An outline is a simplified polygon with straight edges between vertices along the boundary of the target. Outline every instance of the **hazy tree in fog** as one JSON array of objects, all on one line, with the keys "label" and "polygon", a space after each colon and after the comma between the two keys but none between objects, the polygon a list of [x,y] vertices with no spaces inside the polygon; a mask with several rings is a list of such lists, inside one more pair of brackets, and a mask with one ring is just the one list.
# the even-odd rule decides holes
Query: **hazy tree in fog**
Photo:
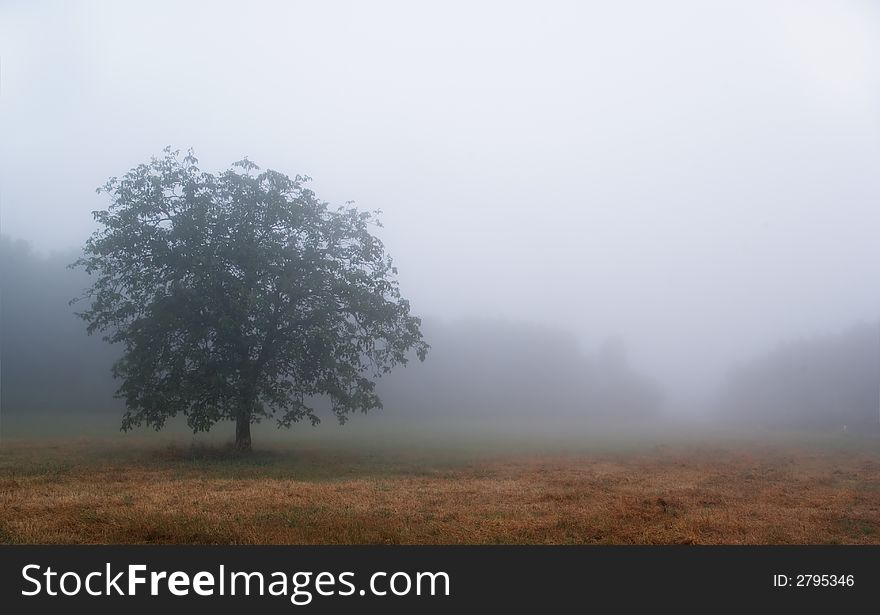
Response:
[{"label": "hazy tree in fog", "polygon": [[425,320],[424,329],[432,340],[432,360],[414,369],[393,375],[380,385],[389,414],[417,416],[422,420],[435,420],[438,427],[515,422],[519,425],[569,426],[589,424],[595,426],[618,422],[635,424],[657,418],[661,412],[662,394],[654,383],[629,365],[623,343],[615,342],[604,345],[599,353],[585,353],[575,335],[557,327],[484,318],[449,322]]},{"label": "hazy tree in fog", "polygon": [[70,297],[84,288],[89,278],[81,271],[72,272],[65,266],[77,255],[74,250],[48,255],[41,255],[33,251],[28,243],[0,236],[0,379],[0,406],[4,417],[26,416],[36,420],[47,414],[85,417],[120,410],[112,398],[113,386],[107,372],[118,356],[117,349],[87,336],[69,304]]},{"label": "hazy tree in fog", "polygon": [[236,448],[251,448],[250,424],[270,415],[286,428],[303,419],[319,422],[309,399],[325,395],[341,423],[350,412],[381,407],[374,380],[398,364],[405,364],[412,349],[422,361],[428,349],[408,302],[401,297],[391,261],[381,241],[369,231],[376,218],[349,205],[332,210],[305,186],[307,178],[263,170],[245,159],[219,175],[201,171],[191,153],[183,158],[166,148],[164,155],[111,180],[101,189],[111,197],[109,209],[93,213],[101,228],[90,237],[77,264],[97,278],[82,298],[90,303],[80,316],[88,322],[88,332],[103,331],[107,340],[122,344],[123,356],[114,366],[114,375],[123,381],[118,393],[127,402],[122,429],[144,424],[160,429],[168,418],[183,413],[193,431],[206,431],[220,420],[236,422]]},{"label": "hazy tree in fog", "polygon": [[783,343],[772,351],[738,368],[731,373],[721,396],[721,407],[727,418],[777,427],[829,428],[842,429],[843,425],[856,426],[876,425],[878,421],[878,393],[880,389],[880,323],[874,325],[862,324],[840,334]]},{"label": "hazy tree in fog", "polygon": [[629,363],[626,346],[622,339],[614,337],[605,341],[590,364],[590,368],[584,375],[587,392],[585,399],[586,404],[597,411],[611,417],[645,418],[658,411],[663,402],[663,394],[659,386],[651,379],[636,372]]}]

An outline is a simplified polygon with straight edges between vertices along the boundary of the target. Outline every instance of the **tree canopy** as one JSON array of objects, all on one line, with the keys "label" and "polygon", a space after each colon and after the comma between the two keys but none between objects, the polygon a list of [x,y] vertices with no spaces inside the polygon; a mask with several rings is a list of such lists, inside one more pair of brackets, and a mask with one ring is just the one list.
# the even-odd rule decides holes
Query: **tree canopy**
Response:
[{"label": "tree canopy", "polygon": [[160,430],[168,418],[182,413],[193,431],[207,431],[220,420],[236,421],[236,447],[250,449],[250,424],[272,416],[285,428],[304,419],[318,423],[313,400],[324,395],[341,423],[351,412],[381,408],[374,381],[414,354],[423,361],[428,349],[420,330],[420,319],[411,315],[409,302],[401,296],[392,260],[370,228],[380,225],[376,213],[359,212],[351,203],[333,209],[306,187],[309,178],[262,169],[246,159],[215,175],[201,170],[191,150],[185,157],[167,147],[163,155],[110,180],[98,191],[110,195],[109,209],[92,212],[100,228],[86,241],[83,256],[74,262],[96,278],[81,298],[89,304],[79,315],[88,323],[88,332],[102,331],[107,341],[122,344],[123,354],[112,370],[122,383],[117,393],[127,403],[122,429],[144,424]]}]

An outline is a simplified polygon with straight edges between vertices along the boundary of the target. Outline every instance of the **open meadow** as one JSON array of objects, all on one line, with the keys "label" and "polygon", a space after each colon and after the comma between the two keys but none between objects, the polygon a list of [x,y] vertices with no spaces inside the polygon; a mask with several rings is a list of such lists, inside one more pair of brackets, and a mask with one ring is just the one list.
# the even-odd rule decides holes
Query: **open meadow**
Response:
[{"label": "open meadow", "polygon": [[658,441],[503,440],[435,438],[431,441],[364,439],[267,443],[250,455],[236,455],[221,444],[151,438],[5,439],[0,450],[0,543],[211,543],[224,544],[389,543],[393,544],[562,543],[661,544],[880,543],[880,448],[877,437],[837,436],[708,437]]}]

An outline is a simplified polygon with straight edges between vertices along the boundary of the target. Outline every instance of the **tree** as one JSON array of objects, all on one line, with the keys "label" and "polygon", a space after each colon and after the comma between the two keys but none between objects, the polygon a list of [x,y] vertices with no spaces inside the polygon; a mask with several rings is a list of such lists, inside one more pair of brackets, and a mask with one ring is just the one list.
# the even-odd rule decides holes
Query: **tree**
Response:
[{"label": "tree", "polygon": [[400,296],[395,269],[381,241],[370,232],[371,225],[381,226],[375,214],[358,211],[350,202],[333,210],[305,186],[310,178],[261,169],[246,159],[217,175],[201,171],[191,150],[182,160],[179,152],[166,148],[163,156],[136,167],[98,189],[112,198],[108,209],[92,212],[100,227],[85,243],[83,256],[70,266],[81,266],[96,279],[80,298],[90,305],[78,315],[88,323],[88,332],[102,331],[107,341],[122,344],[123,354],[112,370],[122,383],[116,394],[126,401],[122,430],[144,424],[160,430],[168,418],[182,413],[193,432],[207,431],[220,420],[235,420],[235,448],[251,449],[250,424],[271,416],[284,428],[304,419],[319,423],[313,400],[325,396],[341,424],[351,412],[381,408],[374,381],[398,364],[405,364],[412,351],[423,361],[429,348],[420,331],[420,319],[411,315],[409,302]]}]

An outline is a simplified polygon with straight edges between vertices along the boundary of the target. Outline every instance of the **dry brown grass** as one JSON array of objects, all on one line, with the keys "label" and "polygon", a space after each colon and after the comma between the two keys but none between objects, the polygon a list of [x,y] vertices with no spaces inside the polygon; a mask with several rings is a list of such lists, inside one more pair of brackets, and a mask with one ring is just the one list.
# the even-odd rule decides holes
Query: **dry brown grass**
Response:
[{"label": "dry brown grass", "polygon": [[876,446],[822,447],[777,443],[659,447],[627,452],[535,452],[512,456],[508,453],[449,456],[413,453],[348,452],[315,450],[258,454],[250,458],[236,458],[213,450],[100,448],[88,442],[72,445],[5,444],[0,454],[0,542],[33,543],[352,543],[880,543],[880,454]]}]

